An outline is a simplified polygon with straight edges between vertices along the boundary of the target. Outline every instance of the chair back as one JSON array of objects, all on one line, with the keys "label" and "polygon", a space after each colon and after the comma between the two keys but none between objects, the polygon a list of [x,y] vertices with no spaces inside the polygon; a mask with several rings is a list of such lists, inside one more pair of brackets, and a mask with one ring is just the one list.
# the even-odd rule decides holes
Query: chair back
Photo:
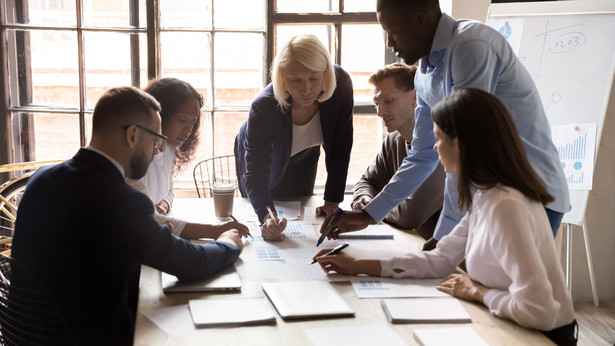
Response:
[{"label": "chair back", "polygon": [[193,176],[197,193],[199,198],[207,198],[212,197],[211,190],[214,183],[229,183],[235,185],[235,197],[239,196],[239,190],[237,186],[236,164],[234,155],[223,155],[206,159],[197,163],[193,171]]},{"label": "chair back", "polygon": [[57,306],[52,297],[44,290],[36,282],[16,260],[8,256],[0,255],[0,345],[76,345],[75,340]]}]

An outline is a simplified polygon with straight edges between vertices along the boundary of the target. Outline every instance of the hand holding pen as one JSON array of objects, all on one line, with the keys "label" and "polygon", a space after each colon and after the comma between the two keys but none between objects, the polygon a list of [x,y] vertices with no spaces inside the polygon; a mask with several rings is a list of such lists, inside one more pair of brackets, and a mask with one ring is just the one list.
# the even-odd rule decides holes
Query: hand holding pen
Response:
[{"label": "hand holding pen", "polygon": [[338,253],[349,245],[350,244],[345,243],[335,247],[334,249],[323,254],[322,253],[321,255],[322,251],[313,258],[313,262],[310,263],[313,264],[317,262],[316,257],[323,256],[329,256],[334,255]]},{"label": "hand holding pen", "polygon": [[318,242],[317,247],[325,237],[331,239],[331,238],[336,239],[341,233],[357,231],[366,228],[369,224],[373,224],[374,220],[364,209],[359,211],[342,211],[340,209],[335,214],[326,218],[322,226],[320,231],[322,234]]},{"label": "hand holding pen", "polygon": [[273,241],[280,241],[285,239],[285,235],[282,233],[286,227],[287,221],[285,218],[278,218],[276,214],[272,210],[268,205],[267,208],[269,214],[269,218],[266,218],[264,222],[261,227],[261,233],[264,240]]},{"label": "hand holding pen", "polygon": [[321,235],[317,242],[316,246],[318,246],[323,242],[325,238],[330,238],[334,236],[332,232],[336,227],[332,225],[332,224],[338,216],[340,216],[343,212],[341,208],[338,208],[336,212],[328,217],[327,217],[325,221],[321,227]]},{"label": "hand holding pen", "polygon": [[[248,227],[238,222],[238,220],[232,215],[230,216],[232,220],[236,223],[240,224],[240,225],[245,227],[246,228]],[[249,229],[246,231],[246,235],[250,237],[252,239],[254,239],[254,237],[250,234]]]}]

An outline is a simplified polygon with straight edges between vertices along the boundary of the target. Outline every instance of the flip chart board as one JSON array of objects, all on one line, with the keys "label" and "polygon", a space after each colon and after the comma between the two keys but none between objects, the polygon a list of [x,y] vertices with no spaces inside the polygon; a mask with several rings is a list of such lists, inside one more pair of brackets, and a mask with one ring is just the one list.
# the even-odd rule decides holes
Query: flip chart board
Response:
[{"label": "flip chart board", "polygon": [[[576,138],[595,138],[594,143],[585,143],[584,149],[588,149],[587,144],[594,146],[579,155],[587,153],[595,159],[597,155],[604,122],[607,113],[615,114],[615,101],[611,96],[615,67],[615,1],[609,0],[593,1],[562,1],[492,4],[489,9],[486,22],[505,36],[535,81],[551,126],[564,125],[569,126],[576,131],[589,128],[595,128],[595,134],[579,133]],[[566,161],[575,158],[560,152],[560,157],[569,182],[572,210],[564,215],[563,223],[582,225],[590,191],[586,179],[591,179],[592,169],[584,175],[577,171],[584,167],[579,161]],[[575,147],[580,141],[556,144],[557,149]],[[586,124],[596,124],[593,127]]]}]

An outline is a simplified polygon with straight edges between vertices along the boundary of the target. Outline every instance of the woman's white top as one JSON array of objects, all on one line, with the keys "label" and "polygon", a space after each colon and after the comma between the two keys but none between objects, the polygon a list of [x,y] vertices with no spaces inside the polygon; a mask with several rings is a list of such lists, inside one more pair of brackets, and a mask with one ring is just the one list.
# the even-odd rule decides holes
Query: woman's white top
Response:
[{"label": "woman's white top", "polygon": [[316,113],[308,123],[303,125],[297,125],[293,124],[292,144],[291,151],[291,157],[305,149],[324,144],[322,132],[322,128],[320,120],[320,113],[318,110]]},{"label": "woman's white top", "polygon": [[465,257],[468,276],[490,289],[484,298],[484,303],[494,315],[510,319],[524,327],[546,331],[569,324],[574,320],[573,304],[570,293],[566,286],[562,268],[556,250],[551,228],[543,205],[528,199],[515,189],[504,187],[495,187],[488,190],[478,190],[473,198],[472,209],[449,234],[441,239],[434,250],[410,254],[400,257],[381,259],[382,276],[403,277],[444,277],[450,274]]},{"label": "woman's white top", "polygon": [[[127,183],[149,197],[155,205],[164,199],[169,205],[169,211],[171,210],[174,199],[174,187],[173,182],[175,170],[175,155],[176,149],[169,145],[166,145],[163,151],[155,155],[148,169],[146,174],[143,178],[138,180],[126,179]],[[163,222],[170,221],[174,228],[173,233],[179,236],[183,230],[186,222],[182,220],[162,215],[156,212],[155,216],[158,221]]]}]

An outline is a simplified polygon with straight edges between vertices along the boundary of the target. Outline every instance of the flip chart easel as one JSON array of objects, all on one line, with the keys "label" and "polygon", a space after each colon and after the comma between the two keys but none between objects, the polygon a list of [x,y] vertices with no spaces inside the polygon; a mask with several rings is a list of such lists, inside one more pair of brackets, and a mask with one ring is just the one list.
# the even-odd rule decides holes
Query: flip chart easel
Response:
[{"label": "flip chart easel", "polygon": [[[605,118],[607,113],[615,113],[615,100],[612,94],[615,67],[615,1],[603,0],[599,1],[564,1],[492,4],[489,9],[486,22],[504,35],[515,50],[519,58],[532,76],[538,88],[550,125],[574,125],[580,123],[595,123],[597,128],[594,160],[596,159]],[[564,215],[563,222],[565,226],[567,243],[566,252],[567,261],[566,276],[568,287],[571,288],[571,235],[572,225],[582,226],[594,302],[597,307],[598,301],[585,213],[590,192],[589,190],[570,190],[572,210]]]}]

